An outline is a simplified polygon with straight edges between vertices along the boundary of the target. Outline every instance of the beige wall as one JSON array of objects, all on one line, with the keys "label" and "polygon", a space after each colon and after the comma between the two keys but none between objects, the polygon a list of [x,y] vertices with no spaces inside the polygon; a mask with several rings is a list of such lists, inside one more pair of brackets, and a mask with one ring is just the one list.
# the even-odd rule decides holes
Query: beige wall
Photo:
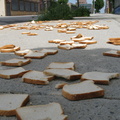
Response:
[{"label": "beige wall", "polygon": [[0,0],[0,16],[6,16],[6,11],[5,4],[5,0]]}]

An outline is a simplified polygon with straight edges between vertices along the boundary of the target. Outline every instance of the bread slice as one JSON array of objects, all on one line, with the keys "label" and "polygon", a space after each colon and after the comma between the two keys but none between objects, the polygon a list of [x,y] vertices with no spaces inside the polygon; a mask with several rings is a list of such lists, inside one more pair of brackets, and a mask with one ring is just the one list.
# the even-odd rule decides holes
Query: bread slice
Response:
[{"label": "bread slice", "polygon": [[1,62],[1,65],[10,66],[20,66],[18,67],[23,66],[30,63],[31,61],[31,59],[24,59],[18,58],[14,58],[6,61]]},{"label": "bread slice", "polygon": [[72,27],[68,27],[67,30],[68,31],[76,31],[76,28]]},{"label": "bread slice", "polygon": [[67,30],[65,29],[58,29],[58,31],[57,29],[58,33],[66,33]]},{"label": "bread slice", "polygon": [[69,80],[75,80],[80,79],[82,74],[74,71],[73,70],[65,69],[46,69],[48,70],[44,70],[44,73],[47,75],[52,75],[57,77],[61,77],[66,79]]},{"label": "bread slice", "polygon": [[87,72],[82,75],[81,80],[81,81],[88,80],[92,80],[95,82],[93,83],[100,84],[109,84],[109,80],[114,78],[118,78],[120,75],[119,73],[106,73],[100,72],[96,72],[92,71],[94,72]]},{"label": "bread slice", "polygon": [[112,40],[120,40],[119,36],[118,38],[109,38],[110,42]]},{"label": "bread slice", "polygon": [[76,32],[74,31],[66,31],[66,34],[74,34]]},{"label": "bread slice", "polygon": [[30,34],[32,32],[23,32],[20,34]]},{"label": "bread slice", "polygon": [[49,80],[50,81],[54,79],[54,76],[46,75],[42,72],[38,71],[30,71],[26,73],[22,76],[22,81],[27,83],[36,84],[41,84],[42,85],[49,84]]},{"label": "bread slice", "polygon": [[120,57],[120,54],[116,51],[118,50],[109,50],[111,51],[104,52],[103,55],[106,56],[116,57]]},{"label": "bread slice", "polygon": [[59,50],[51,49],[43,49],[39,51],[45,53],[48,55],[53,55],[59,52],[57,51]]},{"label": "bread slice", "polygon": [[75,42],[78,42],[86,40],[91,40],[95,37],[83,37],[79,38],[73,38],[71,39]]},{"label": "bread slice", "polygon": [[74,70],[75,68],[75,64],[72,62],[54,62],[50,63],[50,65],[46,68],[49,69],[55,69],[53,68],[62,69],[67,69]]},{"label": "bread slice", "polygon": [[87,47],[87,44],[72,44],[72,48],[75,49],[83,49]]},{"label": "bread slice", "polygon": [[64,115],[63,112],[61,105],[58,103],[48,103],[50,104],[42,105],[31,106],[18,108],[16,109],[17,119],[22,120],[67,120],[68,116],[67,118],[67,115]]},{"label": "bread slice", "polygon": [[16,109],[20,107],[25,106],[29,100],[29,95],[27,94],[0,94],[0,115],[3,116],[9,116],[16,115]]},{"label": "bread slice", "polygon": [[71,45],[74,44],[74,41],[63,41],[65,42],[60,42],[60,45],[64,45],[69,44]]},{"label": "bread slice", "polygon": [[38,52],[30,51],[29,53],[24,56],[24,58],[27,58],[38,59],[45,58],[43,57],[47,56],[47,54],[42,52]]},{"label": "bread slice", "polygon": [[9,52],[14,52],[20,50],[20,47],[15,46],[17,47],[6,49],[0,49],[0,52],[6,52],[4,53]]},{"label": "bread slice", "polygon": [[29,53],[31,50],[27,49],[23,50],[21,50],[13,52],[16,54],[14,55],[23,56]]},{"label": "bread slice", "polygon": [[46,26],[45,31],[52,31],[53,29],[53,27],[47,27]]},{"label": "bread slice", "polygon": [[50,40],[47,42],[52,43],[56,43],[56,44],[61,42],[65,42],[67,40],[56,39],[54,40]]},{"label": "bread slice", "polygon": [[58,83],[60,84],[56,84],[55,87],[57,89],[62,89],[64,85],[68,84],[66,83]]},{"label": "bread slice", "polygon": [[0,48],[1,49],[10,49],[15,47],[15,45],[11,44],[7,44],[9,45],[5,45],[1,47]]},{"label": "bread slice", "polygon": [[69,50],[73,49],[73,46],[68,44],[64,45],[58,45],[59,50],[60,49]]},{"label": "bread slice", "polygon": [[26,35],[31,36],[35,36],[39,34],[35,33],[29,33]]},{"label": "bread slice", "polygon": [[86,80],[88,81],[85,81],[78,83],[67,85],[64,86],[62,90],[62,95],[66,98],[70,100],[80,100],[93,98],[100,97],[104,96],[104,90],[98,86],[94,84],[95,83],[91,80]]},{"label": "bread slice", "polygon": [[85,37],[81,34],[78,34],[78,35],[71,37],[71,39],[78,38],[80,38]]},{"label": "bread slice", "polygon": [[94,44],[98,42],[95,40],[85,40],[83,41],[79,41],[79,43],[84,44]]},{"label": "bread slice", "polygon": [[25,70],[25,69],[21,67],[17,67],[17,68],[8,69],[4,70],[0,70],[0,77],[3,78],[8,79],[21,77],[22,75],[29,71],[30,70]]}]

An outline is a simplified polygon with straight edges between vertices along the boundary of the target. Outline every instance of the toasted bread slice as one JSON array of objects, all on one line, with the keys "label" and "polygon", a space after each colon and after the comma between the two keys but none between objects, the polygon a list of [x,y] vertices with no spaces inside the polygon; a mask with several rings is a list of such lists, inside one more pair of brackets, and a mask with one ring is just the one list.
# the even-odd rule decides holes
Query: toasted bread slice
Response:
[{"label": "toasted bread slice", "polygon": [[21,77],[22,75],[29,71],[30,70],[26,70],[21,67],[17,67],[17,68],[8,69],[4,70],[0,70],[0,77],[3,78],[8,79]]},{"label": "toasted bread slice", "polygon": [[16,109],[20,107],[25,106],[29,100],[29,95],[27,94],[0,94],[0,115],[3,116],[9,116],[16,115]]},{"label": "toasted bread slice", "polygon": [[79,43],[84,44],[94,44],[98,42],[95,40],[85,40],[83,41],[79,41]]},{"label": "toasted bread slice", "polygon": [[103,55],[106,56],[116,57],[120,57],[120,54],[115,50],[109,50],[111,51],[104,52]]},{"label": "toasted bread slice", "polygon": [[15,47],[15,45],[11,44],[7,45],[5,45],[1,47],[0,48],[1,49],[10,49]]},{"label": "toasted bread slice", "polygon": [[48,103],[50,104],[42,105],[31,106],[18,108],[16,109],[17,119],[22,120],[31,120],[29,119],[34,120],[67,120],[67,115],[64,115],[63,112],[61,105],[58,103]]},{"label": "toasted bread slice", "polygon": [[65,42],[67,40],[56,39],[54,40],[50,40],[47,42],[52,43],[56,43]]},{"label": "toasted bread slice", "polygon": [[48,55],[53,55],[59,52],[57,51],[59,50],[51,49],[43,49],[39,51],[45,53]]},{"label": "toasted bread slice", "polygon": [[27,49],[25,50],[21,50],[13,52],[16,54],[14,55],[23,56],[29,53],[31,50]]},{"label": "toasted bread slice", "polygon": [[64,45],[58,45],[58,48],[66,50],[69,50],[73,49],[73,46],[68,44]]},{"label": "toasted bread slice", "polygon": [[50,63],[50,65],[46,68],[49,69],[55,69],[53,68],[62,69],[67,69],[74,70],[75,68],[75,64],[72,62],[54,62]]},{"label": "toasted bread slice", "polygon": [[64,45],[69,44],[71,45],[74,44],[74,41],[63,41],[65,42],[60,42],[60,45]]},{"label": "toasted bread slice", "polygon": [[46,75],[42,72],[38,71],[30,71],[26,73],[22,76],[22,81],[27,83],[34,84],[38,84],[45,85],[50,83],[48,82],[54,79],[54,76]]},{"label": "toasted bread slice", "polygon": [[115,41],[113,40],[117,41],[115,40],[120,40],[119,36],[118,38],[109,38],[110,41]]},{"label": "toasted bread slice", "polygon": [[15,46],[17,47],[6,49],[0,49],[0,52],[6,52],[4,53],[9,52],[14,52],[20,50],[20,47]]},{"label": "toasted bread slice", "polygon": [[95,83],[91,80],[86,80],[88,81],[85,81],[78,83],[67,85],[64,86],[62,90],[62,95],[66,98],[70,100],[80,100],[93,98],[100,97],[104,96],[104,90],[98,86],[94,84]]},{"label": "toasted bread slice", "polygon": [[87,47],[87,44],[72,44],[72,48],[75,49],[83,49]]},{"label": "toasted bread slice", "polygon": [[25,54],[24,58],[29,58],[36,59],[40,59],[44,58],[47,54],[42,52],[37,52],[31,51],[26,55]]},{"label": "toasted bread slice", "polygon": [[10,66],[23,66],[30,63],[31,61],[31,59],[24,59],[18,58],[14,58],[6,61],[1,62],[1,65]]},{"label": "toasted bread slice", "polygon": [[53,75],[57,77],[61,77],[66,79],[69,80],[75,80],[80,79],[82,74],[74,71],[73,70],[65,69],[46,69],[48,70],[44,70],[44,73],[47,75]]},{"label": "toasted bread slice", "polygon": [[93,83],[100,84],[109,84],[109,80],[113,78],[118,78],[120,74],[118,73],[106,73],[100,72],[96,72],[92,71],[94,72],[88,72],[83,74],[81,78],[82,81],[87,80],[92,80],[95,82]]}]

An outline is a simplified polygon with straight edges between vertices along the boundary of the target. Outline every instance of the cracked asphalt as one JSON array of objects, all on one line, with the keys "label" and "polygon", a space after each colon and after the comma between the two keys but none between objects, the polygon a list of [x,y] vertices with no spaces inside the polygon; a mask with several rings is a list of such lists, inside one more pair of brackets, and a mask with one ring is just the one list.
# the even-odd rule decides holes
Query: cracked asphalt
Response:
[{"label": "cracked asphalt", "polygon": [[[41,71],[45,70],[48,65],[52,62],[74,62],[76,67],[75,71],[82,73],[93,71],[106,72],[116,72],[120,73],[120,58],[111,57],[103,56],[102,53],[110,50],[120,50],[120,46],[116,46],[111,44],[106,43],[110,37],[120,37],[120,15],[104,14],[94,14],[89,17],[82,17],[78,18],[78,17],[73,20],[66,20],[61,22],[69,23],[74,21],[78,21],[99,20],[96,24],[101,25],[105,24],[105,25],[109,26],[109,29],[103,30],[95,30],[81,29],[77,29],[75,34],[58,33],[56,28],[52,31],[44,31],[44,29],[36,30],[14,30],[10,28],[5,28],[7,29],[0,30],[0,46],[8,44],[13,44],[22,48],[20,49],[28,49],[39,50],[45,48],[57,49],[58,53],[54,55],[50,55],[42,59],[33,59],[31,63],[22,67],[27,70],[36,70]],[[97,85],[104,89],[105,93],[104,97],[100,98],[96,98],[84,100],[74,101],[70,101],[66,99],[62,96],[61,89],[55,89],[56,84],[64,82],[68,82],[69,84],[78,82],[81,80],[71,81],[71,82],[61,78],[53,80],[47,85],[36,85],[24,83],[22,82],[21,78],[17,78],[8,80],[0,78],[0,93],[15,93],[30,94],[30,101],[26,106],[32,105],[36,105],[47,104],[51,102],[56,102],[60,103],[64,111],[64,115],[68,115],[68,120],[120,120],[120,78],[110,80],[110,85]],[[94,40],[97,40],[97,44],[88,45],[86,49],[63,50],[57,48],[57,44],[48,43],[48,40],[59,39],[63,39],[70,40],[70,36],[71,37],[80,33],[86,36],[94,36]],[[18,24],[21,26],[27,21],[31,20],[34,16],[30,16],[30,18],[23,19],[24,17],[18,20],[21,17],[16,17],[13,21],[12,17],[0,18],[0,25],[13,23]],[[12,53],[0,53],[0,61],[3,61],[14,58],[20,58],[17,56]],[[4,116],[0,116],[0,120],[18,120],[15,116],[8,117]],[[20,34],[23,32],[29,32],[38,33],[38,36],[29,36]],[[6,69],[12,67],[0,66],[0,69]],[[58,23],[53,21],[54,22],[46,23],[44,24],[52,24],[54,25]]]}]

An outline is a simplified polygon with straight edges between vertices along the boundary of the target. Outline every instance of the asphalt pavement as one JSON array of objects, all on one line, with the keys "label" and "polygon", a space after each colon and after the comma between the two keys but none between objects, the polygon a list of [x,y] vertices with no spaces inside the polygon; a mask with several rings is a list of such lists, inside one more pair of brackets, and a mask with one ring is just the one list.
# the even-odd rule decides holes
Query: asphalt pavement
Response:
[{"label": "asphalt pavement", "polygon": [[[58,33],[56,28],[53,29],[53,31],[45,31],[44,29],[36,30],[24,30],[26,29],[18,30],[14,30],[10,28],[6,28],[0,31],[0,46],[8,44],[13,44],[21,47],[21,50],[25,49],[40,50],[44,48],[54,49],[58,50],[58,53],[54,55],[49,55],[42,59],[32,59],[32,62],[30,64],[23,66],[24,69],[29,70],[33,70],[44,71],[48,65],[52,62],[75,62],[75,71],[82,73],[94,71],[105,72],[120,73],[120,58],[113,57],[103,56],[103,52],[111,50],[120,50],[120,46],[116,46],[111,44],[107,44],[108,39],[112,37],[120,37],[120,15],[104,14],[93,14],[89,17],[77,17],[72,20],[54,21],[47,23],[42,24],[56,25],[60,22],[65,23],[69,23],[79,21],[86,21],[90,20],[91,21],[98,20],[98,25],[105,25],[109,26],[109,29],[101,30],[89,30],[85,28],[77,29],[75,34]],[[66,82],[69,84],[78,82],[81,80],[72,81],[68,81],[62,78],[58,78],[52,81],[47,85],[36,85],[24,83],[21,78],[9,79],[4,79],[0,78],[0,93],[10,93],[15,94],[13,93],[30,94],[30,101],[26,106],[33,105],[40,105],[47,104],[52,102],[56,102],[60,103],[64,111],[64,115],[68,115],[68,120],[120,120],[120,78],[111,79],[109,85],[97,85],[104,89],[105,93],[104,97],[84,100],[75,101],[71,101],[67,99],[62,96],[62,89],[56,89],[55,86],[56,84]],[[96,39],[98,44],[94,44],[88,45],[85,49],[63,50],[57,48],[57,44],[49,43],[48,44],[48,40],[61,39],[70,40],[71,37],[76,35],[80,33],[86,36],[93,36],[95,41]],[[29,18],[23,20],[24,17],[14,17],[0,17],[0,24],[9,24],[17,23],[19,27],[23,25],[27,22],[32,19],[33,21],[33,15]],[[21,58],[13,53],[0,53],[0,61],[3,61],[14,58]],[[0,120],[18,120],[15,116],[8,117],[4,116],[0,116]],[[32,36],[22,35],[21,32],[28,32],[37,33],[37,36]],[[13,67],[0,66],[0,69],[8,69]]]}]

